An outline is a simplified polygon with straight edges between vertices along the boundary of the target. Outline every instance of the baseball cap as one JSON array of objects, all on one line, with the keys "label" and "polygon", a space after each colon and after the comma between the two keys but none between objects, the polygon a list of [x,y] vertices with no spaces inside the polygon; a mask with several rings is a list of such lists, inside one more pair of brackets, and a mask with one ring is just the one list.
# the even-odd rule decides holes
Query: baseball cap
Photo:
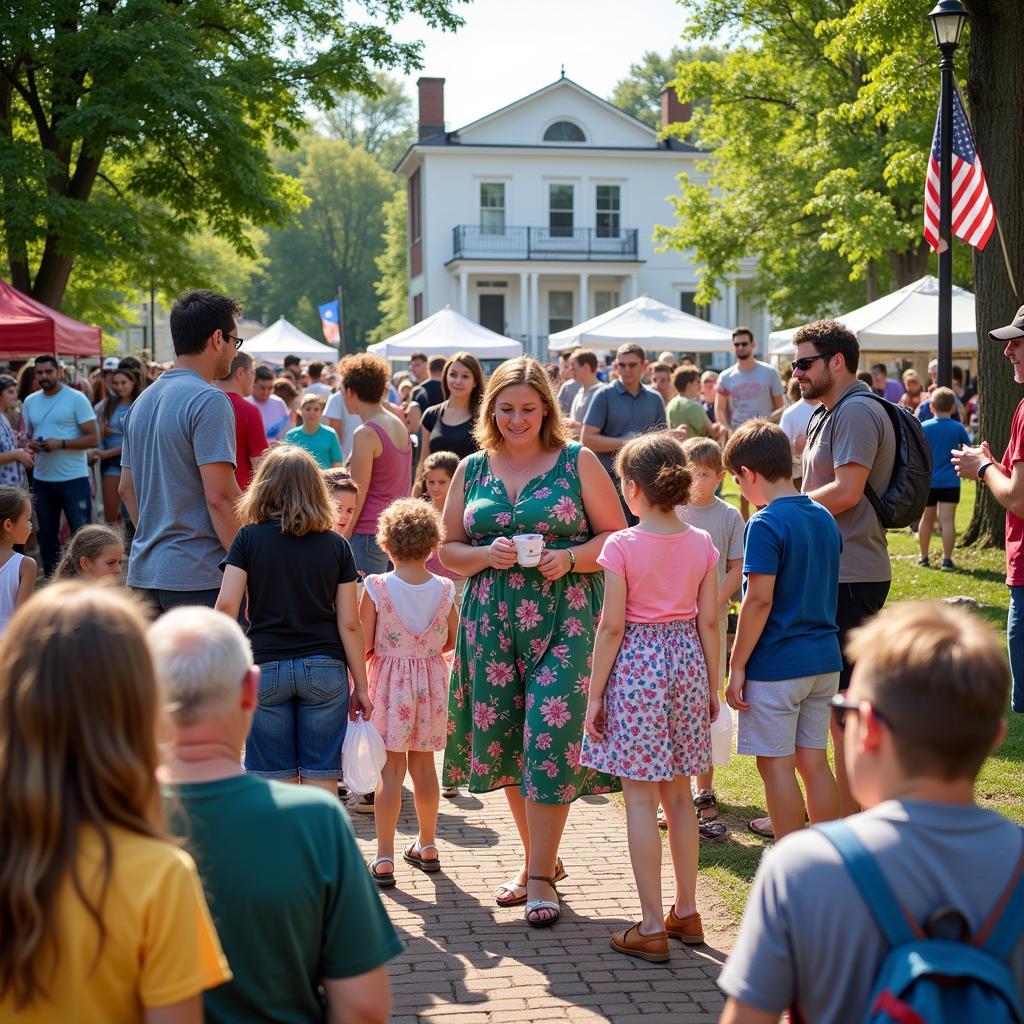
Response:
[{"label": "baseball cap", "polygon": [[989,332],[990,339],[1000,341],[1006,341],[1024,338],[1024,305],[1018,309],[1018,310],[1012,322],[1008,325]]},{"label": "baseball cap", "polygon": [[103,371],[117,371],[119,364],[119,358],[111,356],[104,359],[102,367]]}]

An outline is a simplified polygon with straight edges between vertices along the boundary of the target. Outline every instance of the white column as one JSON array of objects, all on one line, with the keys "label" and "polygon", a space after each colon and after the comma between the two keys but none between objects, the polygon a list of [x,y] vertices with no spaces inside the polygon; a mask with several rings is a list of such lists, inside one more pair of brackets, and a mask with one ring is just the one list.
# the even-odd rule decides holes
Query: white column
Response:
[{"label": "white column", "polygon": [[460,271],[458,275],[459,283],[459,310],[463,316],[469,316],[468,309],[468,273],[464,271]]},{"label": "white column", "polygon": [[531,272],[530,277],[530,322],[529,339],[527,347],[528,354],[536,355],[542,346],[539,334],[539,272]]},{"label": "white column", "polygon": [[635,272],[629,275],[630,287],[630,294],[629,298],[632,300],[638,298],[640,294],[638,276]]},{"label": "white column", "polygon": [[731,329],[736,326],[738,321],[737,292],[735,281],[729,280],[727,288],[727,311],[728,325]]},{"label": "white column", "polygon": [[590,318],[589,307],[588,276],[588,272],[580,272],[579,277],[579,321],[581,322]]},{"label": "white column", "polygon": [[771,317],[767,307],[763,307],[761,318],[761,337],[758,339],[761,352],[767,352],[769,336],[771,332]]},{"label": "white column", "polygon": [[519,272],[520,321],[520,334],[529,338],[530,333],[528,292],[529,282],[529,275],[525,272]]}]

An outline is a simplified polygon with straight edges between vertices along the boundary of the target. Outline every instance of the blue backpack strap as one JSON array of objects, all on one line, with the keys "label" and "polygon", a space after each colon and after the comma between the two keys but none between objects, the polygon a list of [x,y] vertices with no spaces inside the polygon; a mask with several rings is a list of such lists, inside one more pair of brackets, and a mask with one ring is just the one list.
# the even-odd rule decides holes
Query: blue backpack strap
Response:
[{"label": "blue backpack strap", "polygon": [[972,939],[972,943],[1002,962],[1007,961],[1024,931],[1024,829],[1021,829],[1022,851],[1013,874],[1005,890],[988,918]]},{"label": "blue backpack strap", "polygon": [[900,946],[921,938],[923,934],[918,924],[907,916],[878,866],[875,859],[845,822],[838,820],[814,825],[815,829],[823,834],[837,850],[879,928],[891,947]]}]

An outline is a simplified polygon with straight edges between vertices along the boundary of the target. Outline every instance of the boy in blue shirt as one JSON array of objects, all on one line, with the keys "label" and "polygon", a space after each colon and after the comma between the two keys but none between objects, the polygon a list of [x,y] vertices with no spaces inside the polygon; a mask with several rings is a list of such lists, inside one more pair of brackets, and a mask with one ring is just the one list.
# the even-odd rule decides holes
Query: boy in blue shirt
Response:
[{"label": "boy in blue shirt", "polygon": [[777,839],[803,828],[806,809],[795,774],[799,772],[807,793],[807,813],[812,823],[840,816],[839,792],[826,756],[831,698],[837,693],[842,665],[836,621],[841,535],[833,517],[824,507],[794,490],[790,442],[780,427],[760,418],[744,424],[731,435],[723,459],[749,502],[759,508],[746,525],[744,536],[743,596],[731,659],[727,701],[738,713],[738,754],[755,755],[765,789],[768,813]]},{"label": "boy in blue shirt", "polygon": [[931,487],[926,508],[918,528],[920,547],[919,565],[928,567],[930,541],[937,517],[940,524],[943,554],[940,568],[944,571],[954,571],[952,556],[955,539],[955,511],[960,498],[960,480],[952,463],[951,451],[972,443],[964,426],[952,418],[955,410],[955,394],[950,388],[939,387],[931,394],[931,408],[934,416],[922,424],[931,453],[932,465]]},{"label": "boy in blue shirt", "polygon": [[285,436],[285,442],[305,448],[313,457],[321,468],[326,470],[341,466],[343,462],[343,458],[337,434],[332,428],[322,424],[321,419],[325,405],[324,400],[315,393],[307,392],[301,403],[302,426],[289,430]]}]

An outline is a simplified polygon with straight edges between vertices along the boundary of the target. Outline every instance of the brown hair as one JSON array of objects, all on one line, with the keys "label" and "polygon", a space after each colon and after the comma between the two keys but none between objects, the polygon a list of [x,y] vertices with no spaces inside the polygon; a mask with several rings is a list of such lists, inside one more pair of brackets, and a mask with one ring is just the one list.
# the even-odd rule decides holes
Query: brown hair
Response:
[{"label": "brown hair", "polygon": [[275,395],[285,401],[288,406],[298,397],[298,391],[292,381],[286,377],[281,377],[274,380],[273,391]]},{"label": "brown hair", "polygon": [[[142,383],[139,373],[127,367],[120,367],[113,372],[111,382],[116,375],[126,376],[132,383],[132,390],[129,400],[129,405],[140,396],[142,389]],[[103,414],[104,421],[109,422],[121,400],[120,396],[111,387],[111,391],[104,401]]]},{"label": "brown hair", "polygon": [[682,394],[687,386],[695,382],[700,382],[700,371],[693,367],[680,367],[673,375],[672,382],[675,389]]},{"label": "brown hair", "polygon": [[504,440],[495,422],[495,409],[499,395],[507,387],[524,384],[528,385],[536,391],[546,409],[540,432],[540,444],[545,450],[552,451],[564,446],[568,440],[557,399],[550,380],[545,370],[537,360],[527,356],[521,356],[505,361],[490,375],[473,430],[474,439],[482,450],[493,452],[500,449]]},{"label": "brown hair", "polygon": [[950,413],[955,409],[955,393],[949,388],[941,386],[936,388],[931,395],[931,407],[935,412]]},{"label": "brown hair", "polygon": [[321,469],[310,454],[296,445],[284,444],[271,447],[260,461],[249,487],[237,503],[237,513],[243,525],[252,525],[279,518],[281,533],[300,537],[310,533],[331,531],[335,523],[337,511]]},{"label": "brown hair", "polygon": [[319,380],[325,368],[325,364],[321,361],[315,360],[309,363],[307,367],[307,373],[311,380]]},{"label": "brown hair", "polygon": [[359,486],[351,477],[348,471],[340,466],[322,471],[326,484],[332,493],[345,492],[359,494]]},{"label": "brown hair", "polygon": [[750,340],[752,344],[755,341],[752,329],[743,325],[739,325],[734,328],[731,333],[732,340],[735,340],[738,335],[745,334]]},{"label": "brown hair", "polygon": [[656,372],[665,372],[671,374],[673,371],[673,367],[669,364],[662,361],[658,361],[650,365],[649,369],[652,376]]},{"label": "brown hair", "polygon": [[426,475],[433,471],[445,471],[452,479],[459,465],[459,459],[456,454],[448,451],[433,452],[424,459],[420,466],[414,486],[412,494],[414,498],[428,497],[426,493]]},{"label": "brown hair", "polygon": [[474,380],[473,390],[469,400],[471,415],[475,417],[477,413],[483,396],[485,384],[483,371],[480,362],[472,353],[461,351],[449,357],[445,364],[442,372],[441,381],[442,394],[445,401],[450,400],[450,394],[447,382],[448,373],[454,363],[459,362],[468,369],[472,375]]},{"label": "brown hair", "polygon": [[343,390],[351,390],[360,401],[367,403],[380,403],[386,394],[390,373],[388,363],[380,357],[367,353],[360,353],[345,357],[338,365],[340,385]]},{"label": "brown hair", "polygon": [[975,615],[944,602],[909,602],[890,605],[866,624],[850,632],[845,652],[855,667],[853,684],[856,696],[871,702],[891,729],[895,751],[903,769],[911,776],[934,776],[947,780],[975,777],[996,740],[1005,711],[1011,680],[1001,643],[992,628]]},{"label": "brown hair", "polygon": [[598,360],[596,355],[592,350],[584,348],[579,348],[571,353],[571,358],[581,365],[585,365],[590,367],[592,371],[596,373],[598,369]]},{"label": "brown hair", "polygon": [[616,351],[616,356],[629,355],[634,355],[640,358],[642,362],[646,362],[647,358],[646,352],[642,346],[635,342],[627,342],[620,345]]},{"label": "brown hair", "polygon": [[682,442],[682,447],[686,461],[690,465],[697,466],[711,470],[717,475],[723,471],[722,450],[717,442],[707,437],[691,437]]},{"label": "brown hair", "polygon": [[397,499],[381,512],[377,522],[376,543],[396,561],[425,561],[443,540],[439,517],[431,504],[412,498]]},{"label": "brown hair", "polygon": [[[159,760],[156,731],[163,700],[145,636],[146,622],[138,604],[121,590],[58,582],[35,595],[12,617],[0,655],[0,999],[9,998],[17,1010],[43,997],[52,978],[44,977],[40,967],[60,956],[59,894],[68,880],[100,933],[93,961],[95,967],[110,929],[120,924],[104,920],[104,908],[115,856],[111,827],[165,840],[163,807],[156,777]],[[92,829],[100,842],[100,870],[82,873],[78,846],[85,826]]]},{"label": "brown hair", "polygon": [[17,521],[21,516],[27,506],[30,510],[32,506],[31,496],[28,491],[21,488],[6,486],[0,486],[0,532],[3,528],[3,522],[7,520]]},{"label": "brown hair", "polygon": [[824,319],[799,327],[792,338],[794,347],[804,343],[811,343],[819,354],[829,353],[842,355],[846,366],[850,373],[856,374],[859,365],[860,349],[855,335],[841,323],[833,319]]},{"label": "brown hair", "polygon": [[80,563],[82,558],[94,560],[104,548],[117,544],[124,550],[124,542],[122,533],[103,524],[87,524],[79,529],[71,538],[64,549],[55,572],[55,578],[68,579],[79,578],[82,574]]},{"label": "brown hair", "polygon": [[688,502],[691,477],[686,465],[682,447],[671,432],[662,431],[641,436],[628,441],[619,451],[615,459],[615,472],[622,480],[629,480],[636,484],[654,507],[662,511],[670,511],[676,506]]},{"label": "brown hair", "polygon": [[771,482],[792,478],[792,451],[788,437],[779,426],[765,419],[757,418],[745,422],[730,436],[723,454],[724,464],[733,475],[740,476],[742,465]]}]

